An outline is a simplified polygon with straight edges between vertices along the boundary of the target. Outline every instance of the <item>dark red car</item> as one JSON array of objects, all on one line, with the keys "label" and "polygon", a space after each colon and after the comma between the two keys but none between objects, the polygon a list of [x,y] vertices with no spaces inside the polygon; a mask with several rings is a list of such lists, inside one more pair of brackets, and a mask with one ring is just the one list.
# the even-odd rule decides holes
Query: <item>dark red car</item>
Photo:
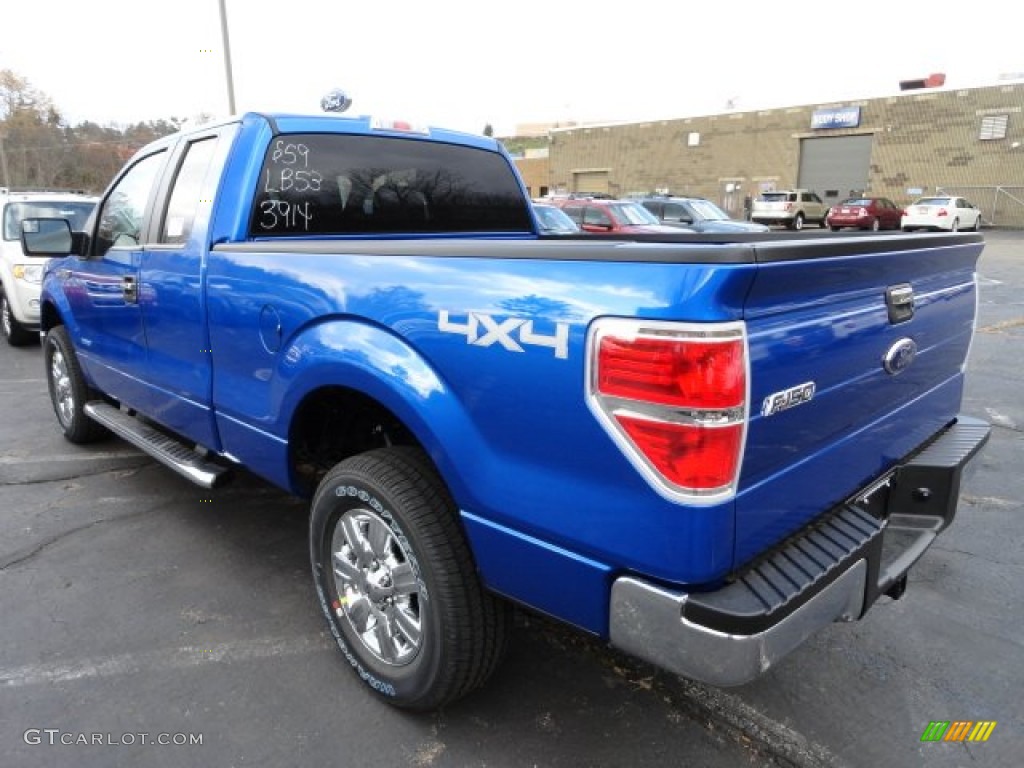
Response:
[{"label": "dark red car", "polygon": [[595,233],[654,233],[677,234],[686,230],[662,224],[653,214],[636,201],[597,199],[576,199],[570,198],[553,203],[559,207],[586,232]]},{"label": "dark red car", "polygon": [[832,231],[837,231],[844,227],[851,227],[876,231],[884,229],[898,230],[901,226],[901,221],[904,211],[890,200],[882,197],[862,197],[848,199],[832,206],[826,218],[826,223]]}]

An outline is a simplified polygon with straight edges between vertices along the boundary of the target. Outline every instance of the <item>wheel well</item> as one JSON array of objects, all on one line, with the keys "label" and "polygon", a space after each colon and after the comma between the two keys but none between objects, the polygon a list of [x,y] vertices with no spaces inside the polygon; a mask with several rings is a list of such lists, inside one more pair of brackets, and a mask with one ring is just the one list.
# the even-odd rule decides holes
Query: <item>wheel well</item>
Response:
[{"label": "wheel well", "polygon": [[308,394],[296,411],[289,433],[289,462],[292,475],[302,493],[311,495],[324,475],[339,462],[346,458],[372,449],[395,445],[410,445],[422,447],[408,428],[388,409],[375,400],[357,391],[342,387],[328,387]]},{"label": "wheel well", "polygon": [[45,333],[55,326],[63,324],[60,315],[55,306],[49,302],[44,302],[41,307],[40,312],[40,330]]}]

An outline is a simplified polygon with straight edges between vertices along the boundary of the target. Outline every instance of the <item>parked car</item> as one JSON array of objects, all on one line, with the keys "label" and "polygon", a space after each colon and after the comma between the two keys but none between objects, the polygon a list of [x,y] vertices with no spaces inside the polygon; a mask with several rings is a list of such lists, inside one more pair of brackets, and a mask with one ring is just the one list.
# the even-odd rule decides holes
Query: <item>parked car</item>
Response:
[{"label": "parked car", "polygon": [[26,218],[47,217],[67,219],[76,230],[84,230],[86,220],[95,207],[97,198],[71,191],[29,190],[10,190],[0,187],[0,219],[2,223],[2,237],[0,241],[0,328],[7,343],[15,347],[36,340],[40,320],[39,301],[40,288],[45,260],[24,255],[20,241],[22,220]]},{"label": "parked car", "polygon": [[581,232],[580,228],[566,213],[556,206],[545,203],[536,203],[532,205],[538,221],[538,229],[541,234],[575,234]]},{"label": "parked car", "polygon": [[976,231],[981,227],[981,213],[979,209],[962,197],[944,196],[922,197],[908,207],[901,221],[901,226],[904,231],[913,231],[917,229],[933,229],[953,231],[967,230]]},{"label": "parked car", "polygon": [[904,211],[887,198],[881,197],[858,197],[847,199],[831,207],[826,217],[826,222],[833,232],[847,227],[876,231],[886,229],[899,230]]},{"label": "parked car", "polygon": [[679,233],[681,228],[661,224],[655,216],[638,202],[622,200],[588,199],[567,199],[554,203],[559,207],[585,232],[608,234],[625,233]]},{"label": "parked car", "polygon": [[768,225],[783,225],[795,230],[801,230],[806,223],[815,223],[824,228],[826,224],[825,220],[829,208],[814,191],[802,189],[765,192],[753,202],[751,221]]},{"label": "parked car", "polygon": [[712,201],[703,198],[683,197],[651,197],[639,199],[640,203],[664,224],[680,228],[690,229],[697,232],[727,233],[748,232],[769,232],[769,227],[757,223],[733,219]]}]

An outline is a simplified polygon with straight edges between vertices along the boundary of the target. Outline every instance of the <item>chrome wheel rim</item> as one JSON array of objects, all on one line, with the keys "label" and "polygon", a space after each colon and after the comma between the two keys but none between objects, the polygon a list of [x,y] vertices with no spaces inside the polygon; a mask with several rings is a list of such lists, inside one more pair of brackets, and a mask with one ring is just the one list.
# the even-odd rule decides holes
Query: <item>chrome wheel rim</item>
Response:
[{"label": "chrome wheel rim", "polygon": [[361,644],[379,661],[392,666],[405,666],[416,658],[423,646],[423,620],[427,601],[426,591],[418,576],[406,544],[394,535],[390,527],[375,513],[367,509],[352,509],[343,514],[336,524],[331,540],[331,558],[337,596],[332,607],[337,615],[348,623]]},{"label": "chrome wheel rim", "polygon": [[51,360],[50,373],[53,390],[53,400],[58,415],[63,425],[67,426],[72,423],[74,410],[74,398],[66,361],[61,349],[55,345]]}]

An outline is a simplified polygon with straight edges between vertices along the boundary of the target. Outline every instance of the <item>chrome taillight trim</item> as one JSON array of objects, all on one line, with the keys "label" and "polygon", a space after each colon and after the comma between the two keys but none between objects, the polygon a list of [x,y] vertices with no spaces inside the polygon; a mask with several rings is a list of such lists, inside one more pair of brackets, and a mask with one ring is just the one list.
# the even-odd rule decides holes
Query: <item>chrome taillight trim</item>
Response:
[{"label": "chrome taillight trim", "polygon": [[[600,318],[593,321],[588,331],[585,368],[585,398],[588,406],[604,430],[637,471],[658,494],[672,502],[700,506],[709,506],[726,502],[735,497],[741,475],[749,425],[751,382],[749,343],[746,324],[741,321],[706,323],[655,321],[621,318]],[[598,390],[597,367],[600,342],[606,335],[633,340],[640,338],[665,339],[711,343],[742,341],[745,387],[743,403],[739,407],[723,409],[686,409],[617,397],[602,396]],[[635,414],[649,420],[698,425],[709,429],[742,424],[742,434],[733,479],[727,484],[715,489],[695,489],[676,485],[661,474],[633,442],[615,418],[616,413]]]}]

